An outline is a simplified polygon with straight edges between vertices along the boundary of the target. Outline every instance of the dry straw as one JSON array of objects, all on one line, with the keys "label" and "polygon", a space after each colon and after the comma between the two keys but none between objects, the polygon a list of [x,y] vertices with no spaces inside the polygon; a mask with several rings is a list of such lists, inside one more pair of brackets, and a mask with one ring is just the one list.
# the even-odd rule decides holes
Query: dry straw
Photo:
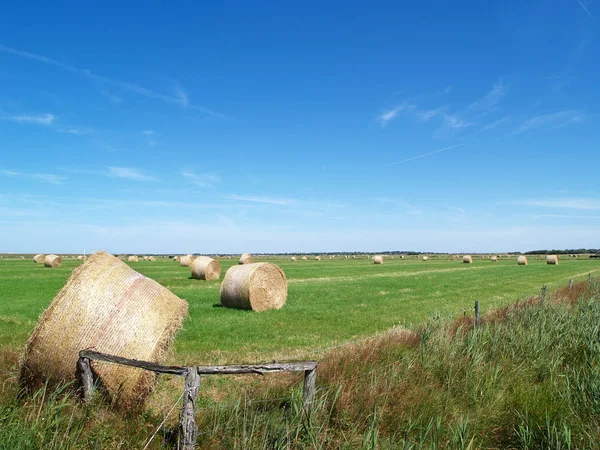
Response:
[{"label": "dry straw", "polygon": [[254,261],[250,253],[245,253],[243,254],[242,254],[239,260],[239,264],[241,265],[246,264],[250,264],[254,263]]},{"label": "dry straw", "polygon": [[34,256],[33,261],[36,263],[44,263],[45,259],[45,255],[43,254],[38,254]]},{"label": "dry straw", "polygon": [[491,262],[497,262],[497,257],[495,256],[493,256],[490,258]]},{"label": "dry straw", "polygon": [[148,256],[148,261],[152,262],[156,261],[156,257],[154,256],[150,256],[149,258]]},{"label": "dry straw", "polygon": [[[41,386],[47,381],[53,384],[73,382],[79,351],[89,349],[129,358],[162,363],[167,349],[187,313],[187,303],[153,280],[146,278],[118,259],[104,252],[93,253],[86,262],[74,270],[69,280],[40,318],[27,344],[21,368],[21,381],[23,386],[31,390]],[[154,373],[120,365],[98,362],[92,362],[93,368],[115,405],[125,407],[133,406],[143,401],[155,384]]]},{"label": "dry straw", "polygon": [[277,265],[270,263],[256,263],[234,266],[227,271],[221,286],[220,295],[222,304],[227,307],[246,309],[250,309],[254,311],[265,311],[271,309],[279,309],[284,306],[287,298],[287,281],[284,273]]},{"label": "dry straw", "polygon": [[297,258],[294,256],[292,256],[291,259],[291,261],[297,261]]},{"label": "dry straw", "polygon": [[426,261],[430,258],[427,256],[423,256],[422,259],[424,261]]},{"label": "dry straw", "polygon": [[528,261],[526,256],[522,255],[518,257],[517,261],[518,265],[528,265]]},{"label": "dry straw", "polygon": [[316,256],[315,259],[315,260],[320,261],[321,261],[321,257],[320,256]]},{"label": "dry straw", "polygon": [[134,255],[132,255],[128,257],[128,262],[136,262],[136,264],[139,260],[138,256]]},{"label": "dry straw", "polygon": [[558,262],[559,260],[557,255],[547,255],[546,261],[547,259],[547,264],[556,265],[558,265]]},{"label": "dry straw", "polygon": [[56,255],[50,254],[52,255],[46,255],[44,260],[44,264],[46,267],[55,268],[60,268],[62,265],[62,257]]},{"label": "dry straw", "polygon": [[473,261],[472,256],[470,255],[464,255],[463,258],[463,263],[467,264],[471,264]]},{"label": "dry straw", "polygon": [[191,266],[191,263],[192,265],[194,259],[193,255],[189,254],[181,257],[180,256],[179,263],[180,261],[180,266],[187,267]]},{"label": "dry straw", "polygon": [[452,258],[453,261],[457,261],[459,260],[459,256],[458,255],[454,255]]},{"label": "dry straw", "polygon": [[383,264],[383,256],[381,255],[374,255],[372,259],[374,264]]},{"label": "dry straw", "polygon": [[192,278],[196,279],[207,280],[218,280],[220,277],[221,269],[219,261],[215,259],[205,256],[200,256],[195,259],[191,265],[191,270]]}]

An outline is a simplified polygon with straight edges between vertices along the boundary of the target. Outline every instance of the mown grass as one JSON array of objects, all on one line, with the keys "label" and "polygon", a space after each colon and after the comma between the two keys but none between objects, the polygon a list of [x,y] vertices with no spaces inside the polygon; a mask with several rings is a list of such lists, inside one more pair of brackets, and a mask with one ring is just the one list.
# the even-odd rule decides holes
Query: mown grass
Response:
[{"label": "mown grass", "polygon": [[[473,449],[477,448],[560,449],[596,449],[600,431],[600,284],[593,280],[548,296],[543,304],[538,297],[485,313],[480,327],[474,329],[472,317],[445,317],[436,315],[412,330],[397,329],[383,336],[328,352],[319,366],[316,399],[310,415],[302,412],[301,389],[299,376],[281,376],[247,384],[244,396],[233,394],[226,401],[208,408],[204,391],[196,414],[199,427],[198,448],[231,449]],[[40,392],[23,400],[14,400],[16,385],[5,380],[9,390],[3,392],[0,404],[0,448],[143,448],[151,434],[158,429],[157,435],[148,448],[170,448],[176,445],[176,411],[163,428],[159,426],[175,399],[171,399],[159,413],[152,410],[124,417],[109,409],[96,396],[96,403],[85,406],[60,393]]]}]

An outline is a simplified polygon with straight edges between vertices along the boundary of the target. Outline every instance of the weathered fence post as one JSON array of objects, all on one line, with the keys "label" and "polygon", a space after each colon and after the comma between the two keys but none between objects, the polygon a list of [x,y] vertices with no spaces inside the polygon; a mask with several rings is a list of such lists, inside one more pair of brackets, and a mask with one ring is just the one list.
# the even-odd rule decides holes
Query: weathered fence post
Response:
[{"label": "weathered fence post", "polygon": [[573,278],[570,279],[569,288],[569,292],[570,294],[573,288],[574,282]]},{"label": "weathered fence post", "polygon": [[196,367],[189,367],[185,379],[185,384],[183,398],[183,404],[180,423],[180,429],[179,434],[181,450],[194,450],[197,436],[197,428],[195,422],[195,403],[199,390],[201,378],[197,371]]},{"label": "weathered fence post", "polygon": [[477,299],[475,302],[475,327],[478,327],[480,324],[480,311],[479,302]]},{"label": "weathered fence post", "polygon": [[545,285],[543,285],[541,289],[541,300],[542,304],[545,304],[546,294],[547,290],[547,286]]},{"label": "weathered fence post", "polygon": [[90,400],[92,396],[94,386],[93,375],[92,373],[90,359],[86,357],[80,357],[77,362],[77,374],[80,382],[82,391],[81,392],[83,400],[86,402]]},{"label": "weathered fence post", "polygon": [[316,371],[316,367],[312,369],[304,371],[304,376],[303,399],[303,409],[307,414],[310,410],[314,401],[315,393]]}]

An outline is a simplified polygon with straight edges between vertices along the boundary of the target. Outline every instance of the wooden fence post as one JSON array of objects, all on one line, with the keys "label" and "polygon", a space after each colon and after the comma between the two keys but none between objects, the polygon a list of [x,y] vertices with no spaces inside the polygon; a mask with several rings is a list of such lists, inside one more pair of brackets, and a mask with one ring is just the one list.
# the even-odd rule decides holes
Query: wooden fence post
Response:
[{"label": "wooden fence post", "polygon": [[304,373],[303,399],[303,409],[307,414],[310,410],[314,401],[315,393],[316,371],[316,367],[311,370],[305,370]]},{"label": "wooden fence post", "polygon": [[478,327],[480,324],[480,311],[479,302],[477,299],[475,302],[475,327]]},{"label": "wooden fence post", "polygon": [[92,373],[90,359],[86,357],[80,357],[77,362],[77,373],[79,380],[81,384],[81,393],[84,401],[86,402],[90,400],[92,396],[94,386],[93,375]]},{"label": "wooden fence post", "polygon": [[197,428],[195,422],[195,403],[199,390],[201,378],[197,371],[196,367],[189,367],[185,379],[185,384],[183,398],[183,404],[180,422],[180,429],[179,433],[180,443],[181,450],[194,450],[197,436]]},{"label": "wooden fence post", "polygon": [[570,279],[569,288],[569,292],[571,292],[573,288],[574,282],[573,278]]}]

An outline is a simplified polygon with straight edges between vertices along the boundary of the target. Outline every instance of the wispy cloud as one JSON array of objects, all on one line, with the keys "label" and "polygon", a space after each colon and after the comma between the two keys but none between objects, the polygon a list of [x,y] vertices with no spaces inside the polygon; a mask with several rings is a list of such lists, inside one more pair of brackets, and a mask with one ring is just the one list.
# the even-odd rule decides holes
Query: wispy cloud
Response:
[{"label": "wispy cloud", "polygon": [[511,134],[519,134],[534,129],[546,126],[550,126],[554,128],[561,127],[581,122],[585,119],[585,115],[580,112],[572,110],[567,110],[554,113],[539,115],[529,118],[516,130]]},{"label": "wispy cloud", "polygon": [[578,0],[578,2],[586,13],[587,13],[590,18],[595,21],[596,20],[594,16],[592,14],[584,4],[581,0]]},{"label": "wispy cloud", "polygon": [[107,167],[107,172],[105,172],[105,175],[112,178],[119,178],[132,180],[137,181],[156,181],[156,178],[146,174],[142,171],[138,169],[133,168],[121,167]]},{"label": "wispy cloud", "polygon": [[415,109],[414,113],[419,119],[426,122],[433,118],[442,114],[444,110],[443,106],[438,108],[430,110],[422,111],[420,111]]},{"label": "wispy cloud", "polygon": [[58,129],[59,132],[68,134],[77,135],[86,135],[92,133],[93,131],[91,128],[67,126],[68,127],[64,128]]},{"label": "wispy cloud", "polygon": [[533,207],[564,209],[591,210],[600,210],[600,199],[581,197],[560,197],[556,198],[536,199],[527,199],[510,202],[510,204]]},{"label": "wispy cloud", "polygon": [[144,130],[142,133],[143,135],[148,136],[155,136],[156,134],[156,132],[152,130]]},{"label": "wispy cloud", "polygon": [[52,114],[45,113],[47,114],[33,115],[28,114],[20,115],[16,115],[4,114],[0,115],[0,119],[10,121],[21,123],[28,123],[40,125],[51,125],[55,121],[56,117]]},{"label": "wispy cloud", "polygon": [[502,118],[492,122],[487,125],[486,125],[479,130],[479,132],[481,132],[488,131],[497,127],[507,122],[511,119],[511,116],[506,116]]},{"label": "wispy cloud", "polygon": [[486,112],[491,112],[495,107],[500,100],[508,91],[508,87],[504,84],[502,78],[496,82],[488,93],[482,98],[474,102],[469,105],[468,109],[476,111]]},{"label": "wispy cloud", "polygon": [[184,177],[188,179],[191,183],[199,187],[205,188],[214,187],[214,185],[221,182],[220,176],[212,173],[202,173],[198,174],[191,172],[183,171],[179,173]]},{"label": "wispy cloud", "polygon": [[439,153],[462,147],[473,143],[477,141],[470,141],[472,142],[463,143],[445,147],[441,149],[426,153],[421,154],[399,161],[385,165],[384,167],[389,167],[401,164],[418,159],[422,158]]},{"label": "wispy cloud", "polygon": [[173,95],[158,93],[152,90],[133,83],[95,74],[91,70],[83,69],[67,64],[61,62],[45,56],[5,46],[0,43],[0,52],[8,53],[17,56],[57,67],[67,71],[79,74],[100,82],[112,85],[136,94],[168,103],[181,105],[204,113],[213,116],[223,118],[228,118],[224,115],[216,112],[202,106],[194,105],[190,103],[186,93],[180,87],[176,86]]},{"label": "wispy cloud", "polygon": [[286,198],[282,198],[262,196],[251,196],[232,194],[224,197],[231,200],[246,202],[271,204],[276,205],[289,205],[295,203],[295,200]]},{"label": "wispy cloud", "polygon": [[402,104],[390,110],[386,111],[379,116],[378,119],[383,127],[384,127],[392,120],[397,117],[398,113],[402,111],[406,108],[406,104]]},{"label": "wispy cloud", "polygon": [[61,184],[65,179],[65,177],[53,174],[41,173],[29,173],[19,172],[11,170],[0,170],[0,174],[8,177],[32,179],[48,183],[57,185]]}]

